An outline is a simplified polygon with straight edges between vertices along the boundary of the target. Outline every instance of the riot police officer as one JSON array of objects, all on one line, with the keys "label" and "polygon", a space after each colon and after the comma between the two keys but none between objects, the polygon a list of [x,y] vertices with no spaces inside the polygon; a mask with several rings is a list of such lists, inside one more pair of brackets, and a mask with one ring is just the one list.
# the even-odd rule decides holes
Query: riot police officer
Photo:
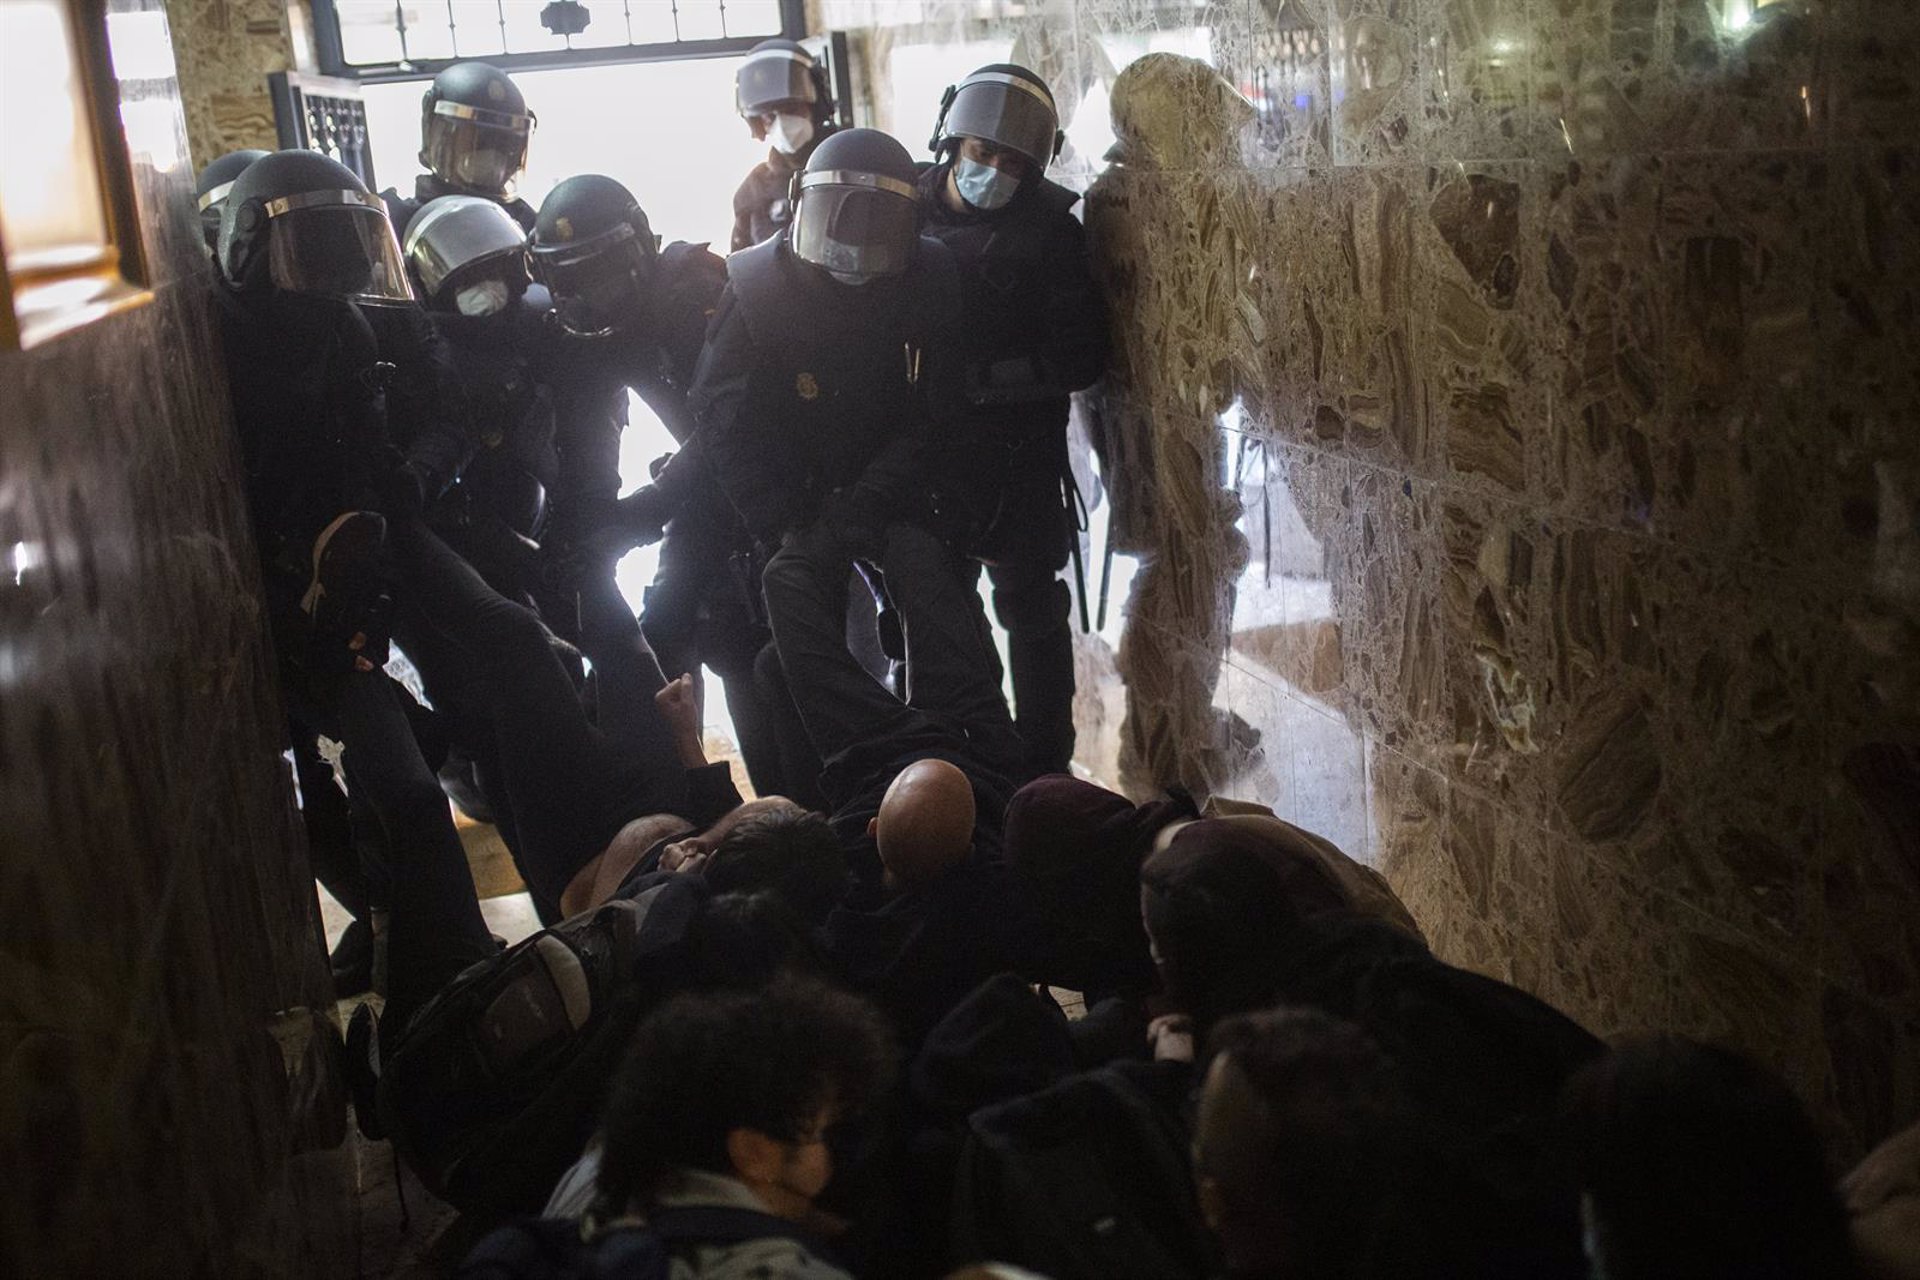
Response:
[{"label": "riot police officer", "polygon": [[816,146],[835,131],[833,96],[824,71],[809,52],[795,41],[775,38],[757,43],[736,70],[736,107],[756,140],[770,142],[768,158],[753,169],[737,190],[733,202],[735,221],[729,250],[736,251],[770,238],[788,225],[792,214],[789,187],[792,175],[804,167]]},{"label": "riot police officer", "polygon": [[[641,625],[665,672],[698,675],[703,663],[721,676],[745,763],[759,793],[807,797],[812,780],[804,771],[790,780],[779,759],[776,718],[791,715],[775,692],[763,697],[753,678],[753,662],[767,639],[752,572],[752,546],[731,509],[691,455],[665,466],[656,482],[619,501],[619,440],[627,420],[627,391],[638,394],[683,448],[695,432],[686,397],[727,269],[704,245],[676,242],[660,248],[643,210],[623,186],[609,178],[589,174],[559,183],[542,206],[532,242],[532,270],[552,294],[557,321],[569,337],[555,365],[561,474],[549,544],[578,576],[583,631],[590,615],[611,635],[624,611],[611,577],[613,561],[634,545],[664,537],[657,576],[647,592]],[[582,645],[593,658],[592,637],[582,634]]]},{"label": "riot police officer", "polygon": [[443,794],[408,721],[408,696],[381,671],[392,594],[405,588],[384,553],[388,521],[416,513],[453,482],[471,451],[459,390],[430,325],[414,303],[385,208],[349,169],[314,151],[285,151],[257,159],[235,179],[226,199],[217,251],[220,308],[230,383],[263,565],[263,586],[288,698],[303,723],[344,743],[348,785],[376,818],[391,859],[391,903],[396,916],[422,902],[447,926],[389,938],[393,985],[387,995],[401,1007],[428,994],[447,971],[492,952]]},{"label": "riot police officer", "polygon": [[1067,772],[1074,747],[1074,667],[1068,586],[1061,578],[1074,536],[1066,434],[1070,394],[1100,378],[1107,354],[1106,316],[1090,271],[1084,230],[1071,211],[1079,196],[1044,177],[1061,141],[1053,98],[1041,78],[1023,67],[997,64],[980,68],[947,91],[932,144],[937,159],[918,178],[927,232],[949,247],[962,277],[965,423],[942,470],[968,526],[967,551],[986,565],[996,614],[1007,635],[1018,728],[1029,752],[1026,774]]},{"label": "riot police officer", "polygon": [[810,672],[809,687],[792,690],[807,732],[832,771],[836,758],[873,725],[875,700],[891,697],[848,652],[844,622],[849,571],[861,559],[880,564],[901,614],[907,649],[908,702],[965,726],[989,753],[1018,756],[1011,721],[993,675],[990,639],[953,556],[937,535],[927,468],[931,438],[950,425],[959,288],[948,251],[920,234],[912,160],[897,141],[878,131],[849,128],[820,143],[797,182],[798,203],[791,227],[776,238],[734,254],[692,399],[701,426],[696,444],[756,538],[778,547],[762,577],[771,626],[781,662]]},{"label": "riot police officer", "polygon": [[515,182],[525,166],[529,142],[537,122],[519,90],[505,72],[484,62],[468,61],[452,64],[437,75],[422,99],[422,145],[418,159],[429,171],[416,177],[413,197],[402,196],[393,187],[382,193],[396,232],[404,236],[414,215],[429,201],[452,193],[481,197],[501,205],[527,232],[533,229],[536,211],[515,193]]},{"label": "riot police officer", "polygon": [[258,149],[244,149],[227,153],[211,162],[200,171],[195,184],[196,207],[199,211],[203,233],[209,252],[216,251],[224,205],[234,181],[251,163],[271,153]]},{"label": "riot police officer", "polygon": [[[552,343],[546,291],[530,285],[525,232],[499,204],[479,197],[442,195],[424,206],[408,230],[404,249],[416,288],[453,358],[466,398],[479,450],[458,480],[429,510],[429,526],[499,594],[549,617],[574,618],[573,606],[550,590],[539,559],[551,488],[558,474],[552,395],[543,380],[546,354]],[[492,822],[517,860],[520,846],[512,811],[504,799],[492,759],[483,697],[470,688],[475,673],[403,600],[397,632],[402,647],[416,662],[432,704],[448,719],[448,758],[439,771],[442,784],[461,809],[476,820]]]}]

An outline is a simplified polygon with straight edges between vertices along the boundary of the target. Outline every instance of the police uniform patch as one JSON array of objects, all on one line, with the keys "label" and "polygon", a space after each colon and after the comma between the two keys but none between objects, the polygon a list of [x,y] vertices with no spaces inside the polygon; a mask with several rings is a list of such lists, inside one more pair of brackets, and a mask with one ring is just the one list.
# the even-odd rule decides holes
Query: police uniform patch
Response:
[{"label": "police uniform patch", "polygon": [[556,238],[563,241],[571,240],[574,233],[570,219],[564,216],[560,216],[556,219],[554,227]]},{"label": "police uniform patch", "polygon": [[811,401],[817,398],[820,393],[820,388],[813,374],[807,371],[803,371],[798,374],[795,384],[796,393],[804,400]]}]

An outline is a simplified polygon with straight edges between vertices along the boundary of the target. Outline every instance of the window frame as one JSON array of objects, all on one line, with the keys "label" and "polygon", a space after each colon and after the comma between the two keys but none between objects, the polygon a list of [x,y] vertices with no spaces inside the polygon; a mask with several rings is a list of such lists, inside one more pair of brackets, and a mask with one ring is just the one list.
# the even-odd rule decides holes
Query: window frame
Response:
[{"label": "window frame", "polygon": [[579,66],[682,60],[741,55],[765,38],[804,39],[806,34],[805,0],[779,0],[780,32],[762,35],[586,48],[565,48],[535,52],[488,55],[472,58],[431,58],[390,63],[358,65],[347,62],[334,0],[311,0],[315,49],[322,74],[374,84],[432,80],[442,69],[462,61],[483,61],[506,72],[551,70]]}]

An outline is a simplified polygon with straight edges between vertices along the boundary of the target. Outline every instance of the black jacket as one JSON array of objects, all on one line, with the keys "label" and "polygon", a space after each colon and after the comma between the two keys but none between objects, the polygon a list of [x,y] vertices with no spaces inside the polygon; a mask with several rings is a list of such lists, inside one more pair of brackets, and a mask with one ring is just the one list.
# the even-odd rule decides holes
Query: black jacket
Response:
[{"label": "black jacket", "polygon": [[957,284],[949,255],[938,242],[922,237],[908,272],[860,286],[845,285],[792,255],[785,235],[734,254],[689,402],[697,418],[705,461],[755,536],[767,541],[815,522],[828,508],[876,527],[929,516],[926,446],[941,423],[950,423],[956,406],[952,358],[958,314]]},{"label": "black jacket", "polygon": [[544,291],[535,286],[535,293],[497,315],[479,317],[435,312],[432,320],[449,350],[466,394],[478,448],[470,465],[435,513],[436,524],[467,526],[496,521],[529,538],[539,538],[549,494],[558,481],[553,396],[543,379],[556,334],[546,320]]},{"label": "black jacket", "polygon": [[[444,183],[434,174],[417,175],[414,196],[401,196],[395,187],[379,193],[387,207],[390,221],[403,246],[408,225],[423,205],[441,196],[474,193],[461,191]],[[497,202],[531,235],[538,211],[518,196]]]},{"label": "black jacket", "polygon": [[561,337],[554,345],[548,376],[554,388],[559,472],[554,491],[555,520],[563,533],[578,532],[606,517],[622,485],[619,470],[620,440],[628,419],[628,389],[639,395],[683,446],[692,435],[695,423],[687,401],[699,358],[726,276],[726,264],[703,245],[675,241],[662,251],[653,277],[647,314],[639,326],[598,338]]},{"label": "black jacket", "polygon": [[765,241],[785,230],[791,221],[793,209],[789,198],[791,179],[795,173],[804,167],[816,146],[835,131],[835,126],[829,122],[817,125],[814,138],[798,152],[790,156],[770,147],[767,159],[753,169],[735,192],[733,199],[734,222],[729,251],[734,252]]},{"label": "black jacket", "polygon": [[380,508],[392,475],[403,466],[415,476],[430,502],[459,476],[476,448],[457,366],[426,314],[414,306],[371,306],[271,292],[246,296],[216,285],[236,427],[243,449],[255,522],[263,533],[263,554],[272,563],[283,540],[303,551],[329,520],[352,507]]},{"label": "black jacket", "polygon": [[966,505],[977,551],[994,552],[1012,516],[1033,516],[1036,505],[1059,507],[1060,479],[1066,467],[1065,429],[1070,395],[1102,377],[1108,354],[1108,315],[1091,274],[1085,232],[1071,211],[1079,196],[1043,178],[1026,184],[1006,207],[998,211],[953,210],[943,198],[951,164],[924,167],[918,179],[926,231],[950,249],[962,284],[962,390],[967,406],[963,431],[942,450],[939,465]]}]

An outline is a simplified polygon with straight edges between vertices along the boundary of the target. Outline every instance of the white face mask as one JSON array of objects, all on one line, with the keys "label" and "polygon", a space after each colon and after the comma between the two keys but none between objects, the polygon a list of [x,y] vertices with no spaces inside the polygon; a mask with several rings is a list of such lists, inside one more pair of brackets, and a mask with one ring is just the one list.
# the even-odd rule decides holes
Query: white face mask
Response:
[{"label": "white face mask", "polygon": [[1014,197],[1020,185],[1019,177],[988,165],[979,163],[964,156],[955,158],[953,173],[956,189],[968,204],[985,212],[1002,208]]},{"label": "white face mask", "polygon": [[485,316],[498,313],[508,305],[512,292],[504,280],[483,280],[458,291],[455,296],[456,309],[464,316]]},{"label": "white face mask", "polygon": [[793,155],[806,146],[814,137],[814,124],[808,116],[780,112],[768,129],[768,138],[774,148],[783,154]]}]

